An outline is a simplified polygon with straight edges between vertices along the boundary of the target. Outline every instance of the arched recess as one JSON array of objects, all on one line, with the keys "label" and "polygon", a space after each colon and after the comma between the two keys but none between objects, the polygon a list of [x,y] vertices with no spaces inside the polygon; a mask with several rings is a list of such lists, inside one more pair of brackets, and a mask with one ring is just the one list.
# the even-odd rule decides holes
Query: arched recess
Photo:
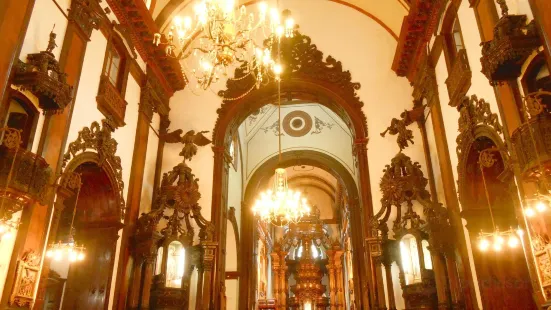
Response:
[{"label": "arched recess", "polygon": [[[359,222],[355,227],[363,227],[363,236],[368,237],[372,232],[366,225],[373,214],[373,210],[367,153],[368,130],[366,117],[362,110],[363,104],[356,91],[360,89],[360,84],[353,82],[350,72],[342,70],[342,63],[329,55],[325,58],[308,36],[295,31],[294,37],[282,39],[279,57],[284,68],[280,85],[282,101],[301,100],[318,103],[327,107],[337,114],[347,125],[354,136],[354,150],[358,172],[359,193],[356,197],[358,206],[363,212],[353,219]],[[225,269],[223,255],[225,251],[225,233],[227,229],[227,198],[228,174],[227,153],[233,135],[246,117],[267,104],[277,103],[278,93],[278,85],[273,81],[242,96],[246,92],[254,87],[254,79],[250,76],[235,80],[228,80],[226,89],[219,93],[224,98],[240,98],[235,100],[225,100],[218,110],[218,115],[213,134],[214,165],[211,218],[215,228],[215,237],[219,244],[219,248],[213,289],[215,309],[222,298],[219,294]],[[354,246],[364,258],[365,264],[361,264],[357,279],[361,286],[355,289],[355,295],[362,298],[361,303],[367,306],[371,302],[376,304],[377,300],[376,275],[373,261],[364,248],[362,239]],[[235,78],[243,77],[245,68],[236,68]],[[243,273],[240,278],[240,284],[247,282],[241,280],[245,278]],[[243,297],[243,291],[240,287],[240,301]],[[248,241],[243,239],[242,245]],[[245,250],[247,246],[241,246]]]},{"label": "arched recess", "polygon": [[[359,193],[358,186],[348,169],[339,161],[330,155],[320,152],[312,150],[293,150],[282,153],[281,161],[277,155],[273,156],[256,169],[247,183],[244,194],[245,208],[242,209],[242,227],[240,233],[243,241],[247,240],[248,244],[241,243],[241,266],[240,270],[242,273],[248,270],[255,271],[257,268],[247,268],[247,266],[253,266],[253,255],[256,226],[254,217],[248,203],[254,201],[259,192],[270,186],[268,183],[273,176],[276,168],[279,167],[285,168],[295,166],[297,158],[300,158],[301,164],[316,167],[331,173],[343,187],[351,199],[357,199]],[[254,293],[256,281],[256,274],[249,273],[246,278],[240,277],[240,294],[248,294],[245,296],[239,295],[240,309],[253,309]],[[363,262],[362,249],[354,251],[353,266],[354,286],[355,293],[359,289],[360,266]],[[354,220],[351,224],[353,247],[355,248],[362,243],[363,234],[359,228],[360,222]],[[351,220],[361,217],[361,211],[358,205],[350,208],[351,213],[350,216]],[[355,309],[361,309],[358,304]]]},{"label": "arched recess", "polygon": [[[458,166],[458,190],[459,198],[462,208],[461,215],[466,221],[473,253],[473,261],[478,281],[483,309],[536,309],[533,299],[525,296],[532,296],[533,292],[524,253],[521,246],[515,249],[506,248],[501,252],[495,252],[491,249],[485,252],[481,251],[478,247],[477,238],[481,231],[490,232],[494,230],[488,204],[489,201],[496,226],[503,230],[519,226],[515,214],[516,187],[505,146],[501,136],[502,128],[497,119],[497,115],[490,112],[487,102],[474,97],[470,100],[464,100],[460,106],[460,133],[457,140]],[[491,167],[481,168],[479,161],[480,152],[493,148],[492,152],[495,162]]]}]

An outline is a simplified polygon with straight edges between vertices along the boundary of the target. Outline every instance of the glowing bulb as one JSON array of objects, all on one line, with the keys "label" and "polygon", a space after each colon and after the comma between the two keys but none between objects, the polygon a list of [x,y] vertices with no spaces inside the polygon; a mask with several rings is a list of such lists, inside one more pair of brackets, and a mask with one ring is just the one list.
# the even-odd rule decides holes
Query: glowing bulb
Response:
[{"label": "glowing bulb", "polygon": [[527,209],[526,207],[524,211],[526,216],[528,217],[532,217],[536,214],[535,213],[534,209],[533,209],[529,207]]},{"label": "glowing bulb", "polygon": [[292,29],[294,25],[294,19],[292,18],[287,18],[285,21],[285,27],[288,29]]},{"label": "glowing bulb", "polygon": [[84,260],[85,256],[83,252],[80,252],[77,257],[78,260],[80,261]]},{"label": "glowing bulb", "polygon": [[493,246],[493,250],[497,252],[500,252],[502,249],[502,245],[498,243],[494,243]]},{"label": "glowing bulb", "polygon": [[536,207],[535,207],[537,211],[541,213],[542,212],[544,212],[547,208],[546,204],[542,201],[540,199],[536,205]]},{"label": "glowing bulb", "polygon": [[280,37],[284,34],[284,28],[281,26],[277,26],[276,29],[276,34],[279,38]]},{"label": "glowing bulb", "polygon": [[512,235],[509,238],[508,242],[508,246],[512,248],[516,248],[517,247],[519,243],[519,239],[516,236]]},{"label": "glowing bulb", "polygon": [[72,251],[70,251],[69,256],[69,261],[71,262],[75,262],[77,260],[78,256],[76,252]]},{"label": "glowing bulb", "polygon": [[276,8],[272,8],[270,11],[270,16],[274,24],[279,24],[279,13],[277,9]]},{"label": "glowing bulb", "polygon": [[62,251],[60,249],[56,249],[58,250],[55,250],[53,258],[56,261],[60,261],[62,258]]},{"label": "glowing bulb", "polygon": [[182,20],[180,16],[176,16],[175,18],[174,16],[173,22],[175,25],[179,27],[180,25],[181,27],[182,21]]},{"label": "glowing bulb", "polygon": [[519,228],[519,230],[518,228],[516,232],[519,236],[523,236],[524,232],[523,230]]},{"label": "glowing bulb", "polygon": [[485,251],[488,250],[489,246],[490,246],[490,242],[486,239],[481,239],[479,242],[479,248],[481,251]]},{"label": "glowing bulb", "polygon": [[188,29],[191,28],[192,21],[190,17],[188,16],[187,15],[184,19],[184,28]]},{"label": "glowing bulb", "polygon": [[46,255],[49,259],[50,258],[53,256],[53,251],[50,249],[46,251]]},{"label": "glowing bulb", "polygon": [[9,231],[6,231],[2,237],[2,240],[8,240],[12,238],[13,237],[13,233],[12,232],[8,230]]},{"label": "glowing bulb", "polygon": [[280,75],[282,72],[282,66],[280,64],[276,64],[276,66],[275,64],[273,70],[276,75]]}]

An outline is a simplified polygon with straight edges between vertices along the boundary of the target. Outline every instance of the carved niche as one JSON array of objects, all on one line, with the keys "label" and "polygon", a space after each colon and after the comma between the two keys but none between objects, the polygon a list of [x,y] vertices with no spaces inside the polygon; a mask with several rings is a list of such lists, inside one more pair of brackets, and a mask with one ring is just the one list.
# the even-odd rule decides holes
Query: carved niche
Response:
[{"label": "carved niche", "polygon": [[51,31],[49,42],[47,49],[38,53],[29,54],[27,57],[27,64],[19,60],[15,66],[13,84],[18,86],[23,90],[27,90],[33,93],[39,100],[39,106],[46,113],[57,113],[62,111],[72,100],[72,86],[68,85],[66,80],[67,74],[62,72],[56,59],[52,51],[57,46],[55,42],[56,34]]},{"label": "carved niche", "polygon": [[[82,161],[77,163],[80,164],[87,161],[96,161],[98,166],[104,168],[112,181],[117,193],[118,202],[120,210],[120,217],[123,221],[125,210],[125,203],[123,191],[124,189],[124,184],[122,176],[122,167],[120,157],[116,155],[118,142],[112,136],[116,126],[112,119],[109,117],[102,121],[102,126],[97,122],[93,122],[90,127],[86,127],[79,131],[77,139],[69,144],[67,151],[64,155],[63,160],[63,168],[65,168],[69,162],[83,154]],[[97,159],[92,156],[87,155],[97,155]]]},{"label": "carved niche", "polygon": [[514,80],[520,76],[522,65],[528,56],[541,45],[536,26],[535,21],[527,23],[527,15],[508,15],[508,10],[506,1],[498,1],[502,11],[502,16],[494,28],[493,33],[493,39],[482,43],[482,55],[481,59],[482,67],[482,71],[489,81],[492,86],[510,80]]},{"label": "carved niche", "polygon": [[9,301],[10,305],[14,305],[20,307],[25,307],[32,308],[34,303],[34,292],[39,279],[40,262],[41,258],[35,251],[31,250],[24,254],[22,258],[17,263],[14,286]]}]

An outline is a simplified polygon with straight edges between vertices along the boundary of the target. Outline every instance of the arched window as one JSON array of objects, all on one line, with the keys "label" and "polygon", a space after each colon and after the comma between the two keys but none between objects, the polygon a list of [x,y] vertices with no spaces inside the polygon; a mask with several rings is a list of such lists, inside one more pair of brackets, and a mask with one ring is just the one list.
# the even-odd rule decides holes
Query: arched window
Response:
[{"label": "arched window", "polygon": [[168,247],[166,271],[166,287],[181,288],[182,284],[182,279],[184,275],[185,261],[185,250],[182,244],[178,241],[172,241]]},{"label": "arched window", "polygon": [[413,235],[409,234],[403,237],[400,242],[400,252],[402,263],[403,272],[405,276],[406,285],[422,282],[418,247],[416,238]]},{"label": "arched window", "polygon": [[29,149],[31,148],[39,117],[39,111],[27,97],[17,91],[13,90],[10,94],[7,105],[4,106],[0,114],[1,125],[21,130],[21,136],[22,142],[21,147],[25,149]]}]

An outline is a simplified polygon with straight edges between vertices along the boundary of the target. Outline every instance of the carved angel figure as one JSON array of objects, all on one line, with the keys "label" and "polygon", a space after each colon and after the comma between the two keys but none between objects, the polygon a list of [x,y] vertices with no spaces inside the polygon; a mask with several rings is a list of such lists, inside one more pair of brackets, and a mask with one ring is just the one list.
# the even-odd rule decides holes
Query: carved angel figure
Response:
[{"label": "carved angel figure", "polygon": [[165,134],[160,138],[164,141],[168,143],[183,143],[184,145],[182,151],[178,154],[184,157],[184,160],[190,160],[196,155],[198,148],[197,146],[203,146],[207,145],[212,142],[202,134],[209,132],[207,131],[201,131],[197,133],[193,130],[188,131],[185,135],[181,136],[184,130],[179,129],[169,133]]},{"label": "carved angel figure", "polygon": [[46,51],[50,53],[54,50],[57,45],[55,41],[57,35],[52,30],[49,36],[49,40],[48,45]]}]

